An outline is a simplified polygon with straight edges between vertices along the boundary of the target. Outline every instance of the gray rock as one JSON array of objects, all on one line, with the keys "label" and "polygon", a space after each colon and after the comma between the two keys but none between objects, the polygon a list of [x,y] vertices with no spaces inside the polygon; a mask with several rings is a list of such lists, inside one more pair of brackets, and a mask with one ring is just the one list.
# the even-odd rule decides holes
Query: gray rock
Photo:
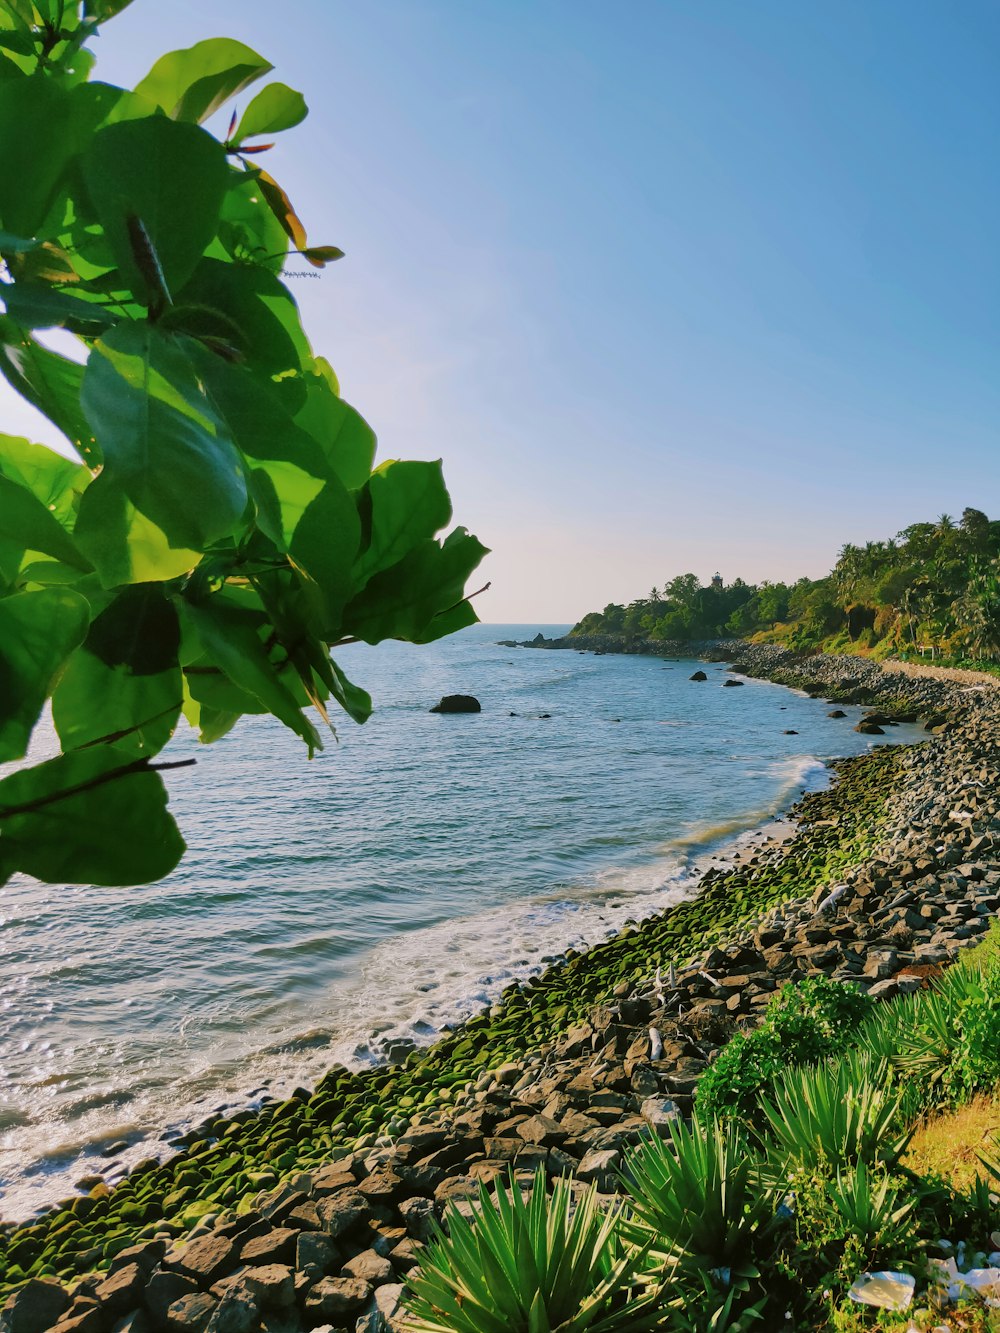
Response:
[{"label": "gray rock", "polygon": [[347,1277],[343,1278],[325,1278],[313,1286],[306,1297],[305,1306],[306,1315],[313,1319],[337,1319],[346,1315],[357,1314],[369,1299],[373,1290],[368,1283],[358,1278]]},{"label": "gray rock", "polygon": [[342,1271],[346,1276],[362,1279],[374,1287],[393,1280],[394,1275],[392,1265],[388,1259],[380,1255],[373,1249],[367,1249],[349,1260],[342,1266]]},{"label": "gray rock", "polygon": [[640,1107],[640,1114],[650,1127],[658,1133],[663,1134],[671,1123],[683,1119],[682,1113],[676,1102],[668,1098],[662,1097],[652,1097],[645,1100]]},{"label": "gray rock", "polygon": [[54,1280],[33,1278],[7,1299],[2,1310],[2,1316],[8,1333],[48,1333],[62,1314],[70,1308],[71,1297],[64,1287]]},{"label": "gray rock", "polygon": [[217,1303],[214,1298],[204,1293],[197,1292],[182,1297],[172,1303],[167,1310],[166,1323],[167,1333],[204,1333]]}]

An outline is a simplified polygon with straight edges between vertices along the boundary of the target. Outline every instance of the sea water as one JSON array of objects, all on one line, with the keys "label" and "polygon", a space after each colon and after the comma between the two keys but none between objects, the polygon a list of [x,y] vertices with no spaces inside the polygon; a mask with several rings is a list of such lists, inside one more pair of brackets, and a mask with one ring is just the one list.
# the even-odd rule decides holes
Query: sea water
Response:
[{"label": "sea water", "polygon": [[[95,1171],[111,1178],[142,1157],[169,1151],[169,1138],[220,1107],[242,1107],[316,1079],[335,1060],[358,1066],[378,1059],[400,1037],[421,1042],[493,1001],[507,984],[690,893],[702,870],[826,776],[826,759],[860,752],[882,740],[853,732],[860,708],[835,721],[823,702],[763,681],[725,690],[723,668],[709,665],[707,683],[690,682],[694,661],[507,648],[496,641],[561,633],[566,626],[478,626],[431,646],[351,646],[338,655],[344,670],[373,694],[375,714],[363,728],[341,717],[325,751],[309,762],[301,742],[272,718],[251,717],[210,748],[184,727],[169,747],[169,757],[197,757],[197,766],[167,773],[172,808],[189,846],[180,868],[158,884],[134,888],[42,885],[19,876],[0,891],[0,1217],[18,1219],[70,1192],[74,1181]],[[478,715],[435,715],[428,710],[447,693],[473,693],[482,703]]]}]

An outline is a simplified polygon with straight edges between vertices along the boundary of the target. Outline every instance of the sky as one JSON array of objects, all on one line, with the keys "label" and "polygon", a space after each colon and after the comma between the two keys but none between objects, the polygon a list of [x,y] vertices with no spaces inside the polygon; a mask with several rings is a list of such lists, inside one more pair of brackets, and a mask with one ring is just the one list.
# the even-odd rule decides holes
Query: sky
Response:
[{"label": "sky", "polygon": [[[759,581],[825,574],[842,544],[890,536],[909,523],[972,506],[1000,516],[1000,5],[993,0],[838,0],[837,5],[786,0],[628,0],[480,0],[268,0],[136,0],[99,37],[97,77],[131,86],[163,52],[211,36],[236,36],[273,61],[276,77],[305,93],[311,116],[268,154],[267,166],[292,196],[314,244],[339,244],[347,257],[320,273],[290,261],[288,278],[315,348],[336,366],[344,394],[377,429],[381,457],[444,458],[457,520],[493,549],[482,570],[493,586],[476,603],[487,622],[570,622],[610,601],[628,601],[682,571]],[[7,430],[53,439],[2,386],[0,416]]]}]

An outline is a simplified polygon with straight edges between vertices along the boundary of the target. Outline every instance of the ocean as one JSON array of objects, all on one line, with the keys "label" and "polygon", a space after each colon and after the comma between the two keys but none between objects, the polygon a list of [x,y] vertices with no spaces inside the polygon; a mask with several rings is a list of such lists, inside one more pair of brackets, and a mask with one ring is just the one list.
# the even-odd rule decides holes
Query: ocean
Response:
[{"label": "ocean", "polygon": [[[222,1107],[243,1107],[315,1080],[335,1060],[354,1065],[377,1061],[398,1038],[424,1042],[497,998],[505,985],[688,894],[704,871],[828,776],[824,761],[914,734],[904,727],[881,739],[853,732],[860,708],[835,721],[824,703],[764,681],[724,690],[722,667],[707,666],[707,683],[689,682],[694,662],[505,648],[496,641],[562,633],[568,627],[479,625],[434,645],[350,646],[337,655],[345,671],[374,696],[376,712],[363,728],[343,717],[326,750],[310,762],[299,740],[271,718],[247,718],[224,740],[203,748],[186,726],[169,748],[169,757],[196,756],[198,765],[168,773],[172,807],[190,848],[178,871],[156,885],[119,889],[47,886],[19,876],[0,891],[0,1218],[18,1220],[70,1193],[76,1179],[97,1172],[112,1180],[140,1158],[167,1152],[175,1135]],[[477,695],[481,714],[442,717],[427,711],[446,693]]]}]

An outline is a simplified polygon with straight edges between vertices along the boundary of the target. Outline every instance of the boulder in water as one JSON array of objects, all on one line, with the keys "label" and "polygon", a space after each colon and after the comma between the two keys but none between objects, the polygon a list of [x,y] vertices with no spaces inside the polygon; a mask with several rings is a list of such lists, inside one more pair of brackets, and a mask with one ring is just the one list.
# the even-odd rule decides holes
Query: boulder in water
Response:
[{"label": "boulder in water", "polygon": [[830,718],[837,719],[841,719],[847,716],[843,710],[839,709],[834,709],[826,715]]},{"label": "boulder in water", "polygon": [[884,729],[874,721],[865,719],[858,723],[854,728],[855,731],[862,734],[879,735],[885,734]]},{"label": "boulder in water", "polygon": [[433,713],[447,713],[451,714],[466,713],[481,713],[481,703],[473,696],[460,694],[444,696],[436,706],[432,707],[429,711]]},{"label": "boulder in water", "polygon": [[706,673],[699,669],[688,678],[692,681],[707,681],[708,678]]},{"label": "boulder in water", "polygon": [[723,682],[723,688],[739,687],[744,685],[744,681],[730,679]]}]

